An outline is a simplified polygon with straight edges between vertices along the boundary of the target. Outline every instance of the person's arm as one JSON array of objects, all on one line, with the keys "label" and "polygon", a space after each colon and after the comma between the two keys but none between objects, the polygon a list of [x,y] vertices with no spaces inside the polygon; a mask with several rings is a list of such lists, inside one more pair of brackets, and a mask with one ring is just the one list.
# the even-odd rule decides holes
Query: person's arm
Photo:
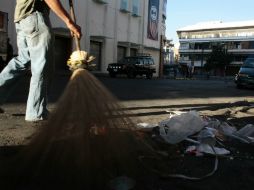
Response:
[{"label": "person's arm", "polygon": [[70,16],[67,12],[63,7],[60,1],[58,0],[44,0],[49,7],[60,19],[64,21],[66,25],[74,35],[75,35],[79,38],[81,38],[82,35],[80,26],[79,26],[73,22]]}]

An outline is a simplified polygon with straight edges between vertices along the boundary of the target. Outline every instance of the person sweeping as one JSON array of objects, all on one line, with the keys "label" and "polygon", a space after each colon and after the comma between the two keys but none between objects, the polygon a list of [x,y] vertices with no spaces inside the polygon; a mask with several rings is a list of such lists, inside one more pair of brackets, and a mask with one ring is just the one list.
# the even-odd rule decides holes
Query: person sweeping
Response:
[{"label": "person sweeping", "polygon": [[[64,8],[59,0],[16,0],[16,3],[14,19],[17,34],[18,56],[14,57],[3,70],[0,74],[0,106],[6,101],[11,91],[21,76],[29,69],[31,69],[31,77],[29,93],[27,103],[25,118],[26,121],[38,121],[48,119],[47,100],[48,90],[53,74],[54,66],[52,58],[53,56],[53,39],[49,17],[50,10],[52,10],[66,25],[74,36],[78,39],[80,39],[82,35],[81,28],[73,20]],[[0,108],[0,113],[4,113],[4,109]]]}]

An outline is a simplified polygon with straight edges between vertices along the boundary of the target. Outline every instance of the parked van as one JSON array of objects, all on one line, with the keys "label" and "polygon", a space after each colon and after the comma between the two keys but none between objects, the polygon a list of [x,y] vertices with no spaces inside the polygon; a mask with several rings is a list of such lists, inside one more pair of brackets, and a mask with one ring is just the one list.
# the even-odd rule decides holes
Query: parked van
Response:
[{"label": "parked van", "polygon": [[244,62],[235,78],[235,82],[238,88],[241,88],[247,86],[254,86],[254,58],[247,58]]}]

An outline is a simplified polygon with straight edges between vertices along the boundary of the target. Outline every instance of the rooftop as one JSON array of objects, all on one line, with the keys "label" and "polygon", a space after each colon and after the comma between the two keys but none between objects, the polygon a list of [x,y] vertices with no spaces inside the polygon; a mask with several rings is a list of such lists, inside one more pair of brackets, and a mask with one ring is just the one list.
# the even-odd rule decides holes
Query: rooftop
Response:
[{"label": "rooftop", "polygon": [[235,28],[253,27],[254,27],[254,20],[249,20],[251,21],[246,21],[230,22],[216,21],[202,22],[192,25],[187,26],[179,29],[177,30],[178,32],[187,31],[196,31],[201,30],[218,29]]}]

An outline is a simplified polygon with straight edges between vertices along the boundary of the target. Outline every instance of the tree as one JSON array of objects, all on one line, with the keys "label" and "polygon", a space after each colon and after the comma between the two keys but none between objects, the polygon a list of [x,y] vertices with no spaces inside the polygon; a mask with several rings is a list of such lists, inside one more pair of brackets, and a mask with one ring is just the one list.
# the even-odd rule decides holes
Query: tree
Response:
[{"label": "tree", "polygon": [[223,75],[225,75],[225,72],[226,68],[231,62],[233,58],[233,56],[232,55],[228,53],[227,49],[225,48],[223,44],[218,44],[214,46],[213,45],[212,51],[208,57],[205,66],[204,64],[204,69],[208,72],[209,72],[214,69],[215,70],[220,69],[218,70],[223,71]]}]

